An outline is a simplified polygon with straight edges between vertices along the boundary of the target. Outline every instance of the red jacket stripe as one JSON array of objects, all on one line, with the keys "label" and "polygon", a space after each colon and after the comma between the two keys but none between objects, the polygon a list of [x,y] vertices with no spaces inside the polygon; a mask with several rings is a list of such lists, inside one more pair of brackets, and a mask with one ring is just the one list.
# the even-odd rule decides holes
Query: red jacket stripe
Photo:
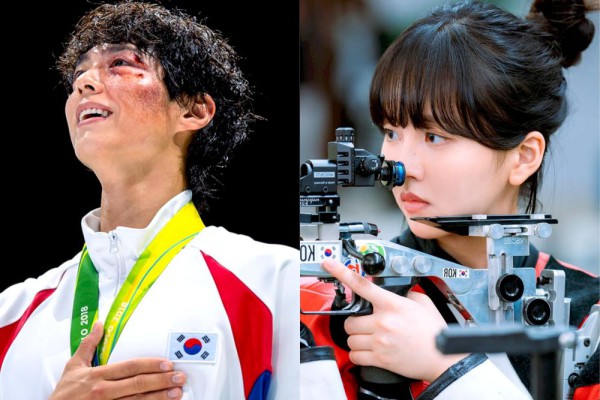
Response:
[{"label": "red jacket stripe", "polygon": [[36,294],[31,304],[25,311],[21,318],[9,325],[0,328],[0,369],[2,368],[3,362],[7,352],[13,342],[28,319],[41,303],[45,301],[56,289],[46,289]]},{"label": "red jacket stripe", "polygon": [[248,398],[254,385],[259,379],[263,373],[267,371],[271,373],[273,322],[270,310],[240,279],[210,256],[202,253],[211,274],[214,280],[230,322],[240,362],[243,377],[245,398]]},{"label": "red jacket stripe", "polygon": [[[539,277],[541,275],[541,271],[543,271],[548,263],[549,259],[550,259],[550,255],[546,253],[540,251],[536,264],[535,268],[536,272],[536,277]],[[584,273],[585,274],[592,277],[597,277],[596,275],[586,270],[565,262],[557,260],[560,264],[566,268]]]},{"label": "red jacket stripe", "polygon": [[573,400],[595,400],[600,399],[600,384],[593,384],[593,385],[577,388],[574,393]]}]

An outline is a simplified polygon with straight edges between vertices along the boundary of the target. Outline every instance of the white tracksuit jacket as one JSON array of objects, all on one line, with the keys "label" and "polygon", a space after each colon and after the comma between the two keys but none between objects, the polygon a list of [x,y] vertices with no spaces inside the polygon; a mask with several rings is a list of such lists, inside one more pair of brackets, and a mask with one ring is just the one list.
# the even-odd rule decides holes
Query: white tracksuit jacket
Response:
[{"label": "white tracksuit jacket", "polygon": [[[246,236],[234,234],[222,228],[211,226],[202,230],[172,261],[143,298],[127,323],[108,361],[112,363],[138,357],[166,357],[173,361],[177,370],[185,371],[187,378],[183,398],[187,400],[212,399],[261,399],[256,390],[250,395],[253,385],[262,377],[268,381],[271,370],[269,399],[297,399],[299,372],[299,262],[298,251],[289,247],[258,242]],[[0,294],[0,400],[47,400],[61,377],[65,364],[70,358],[70,328],[75,285],[80,253],[72,259],[36,279],[30,279],[10,287]],[[99,320],[104,321],[114,298],[138,256],[154,236],[178,210],[191,199],[191,192],[186,191],[167,202],[146,229],[117,228],[109,233],[99,232],[99,210],[92,211],[81,222],[90,257],[99,273]],[[186,339],[201,339],[208,355],[206,359],[191,360],[181,348]],[[185,338],[177,349],[177,338]]]}]

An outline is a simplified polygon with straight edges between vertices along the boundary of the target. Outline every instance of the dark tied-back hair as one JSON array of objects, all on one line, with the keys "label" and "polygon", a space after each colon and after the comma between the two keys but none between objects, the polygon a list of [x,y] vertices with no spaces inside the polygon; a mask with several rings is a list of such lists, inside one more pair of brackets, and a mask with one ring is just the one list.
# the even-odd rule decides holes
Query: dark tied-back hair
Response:
[{"label": "dark tied-back hair", "polygon": [[259,118],[252,112],[252,90],[238,66],[239,57],[221,34],[198,22],[196,18],[176,9],[169,10],[158,4],[126,1],[115,4],[103,4],[86,14],[77,24],[57,63],[57,67],[68,90],[72,90],[74,70],[81,56],[95,46],[106,43],[111,44],[131,43],[143,52],[158,60],[164,72],[163,80],[171,99],[185,106],[198,97],[208,93],[216,103],[216,113],[211,123],[194,135],[187,152],[186,163],[186,176],[196,207],[201,211],[207,208],[209,199],[216,197],[221,175],[234,149],[247,138],[251,123]]},{"label": "dark tied-back hair", "polygon": [[[435,124],[448,133],[472,139],[492,149],[507,150],[514,148],[532,131],[539,131],[545,138],[548,148],[550,136],[559,128],[567,115],[566,85],[562,70],[578,62],[581,51],[587,48],[593,37],[594,26],[585,16],[582,0],[536,0],[527,18],[520,18],[492,4],[470,1],[441,6],[406,29],[386,50],[377,67],[371,84],[370,97],[370,109],[373,122],[381,129],[385,123],[405,127],[410,122],[418,129],[425,129]],[[524,183],[521,194],[527,199],[526,212],[535,212],[538,188],[541,183],[543,166]]]}]

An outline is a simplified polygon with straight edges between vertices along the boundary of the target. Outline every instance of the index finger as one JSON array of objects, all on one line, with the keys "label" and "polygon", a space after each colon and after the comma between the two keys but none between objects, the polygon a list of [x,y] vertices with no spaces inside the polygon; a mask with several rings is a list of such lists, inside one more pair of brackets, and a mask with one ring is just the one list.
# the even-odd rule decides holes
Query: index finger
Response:
[{"label": "index finger", "polygon": [[323,268],[356,294],[370,302],[373,306],[382,305],[385,300],[384,299],[393,293],[379,287],[352,270],[348,268],[341,263],[330,259],[326,259],[322,263]]},{"label": "index finger", "polygon": [[108,364],[102,368],[105,368],[103,375],[105,379],[112,380],[118,380],[142,374],[157,373],[165,373],[173,370],[173,364],[165,358],[137,358],[119,362],[112,364]]},{"label": "index finger", "polygon": [[104,333],[103,329],[103,325],[100,321],[96,321],[93,326],[91,331],[89,335],[82,339],[79,346],[73,355],[72,360],[77,363],[81,362],[85,365],[89,367],[91,364],[97,347],[101,340]]}]

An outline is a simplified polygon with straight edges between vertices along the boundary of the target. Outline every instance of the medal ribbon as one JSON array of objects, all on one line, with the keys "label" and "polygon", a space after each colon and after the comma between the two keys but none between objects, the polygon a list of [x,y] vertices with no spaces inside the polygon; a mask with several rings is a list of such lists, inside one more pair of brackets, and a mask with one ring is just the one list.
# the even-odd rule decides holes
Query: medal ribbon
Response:
[{"label": "medal ribbon", "polygon": [[[98,347],[94,365],[105,365],[126,323],[145,294],[175,256],[199,231],[203,229],[204,225],[193,203],[189,202],[163,227],[142,253],[132,268],[111,307],[104,325],[104,335]],[[91,332],[93,324],[97,318],[99,297],[98,280],[98,273],[89,256],[86,245],[84,245],[77,275],[71,327],[71,354],[73,355],[83,339]]]}]

